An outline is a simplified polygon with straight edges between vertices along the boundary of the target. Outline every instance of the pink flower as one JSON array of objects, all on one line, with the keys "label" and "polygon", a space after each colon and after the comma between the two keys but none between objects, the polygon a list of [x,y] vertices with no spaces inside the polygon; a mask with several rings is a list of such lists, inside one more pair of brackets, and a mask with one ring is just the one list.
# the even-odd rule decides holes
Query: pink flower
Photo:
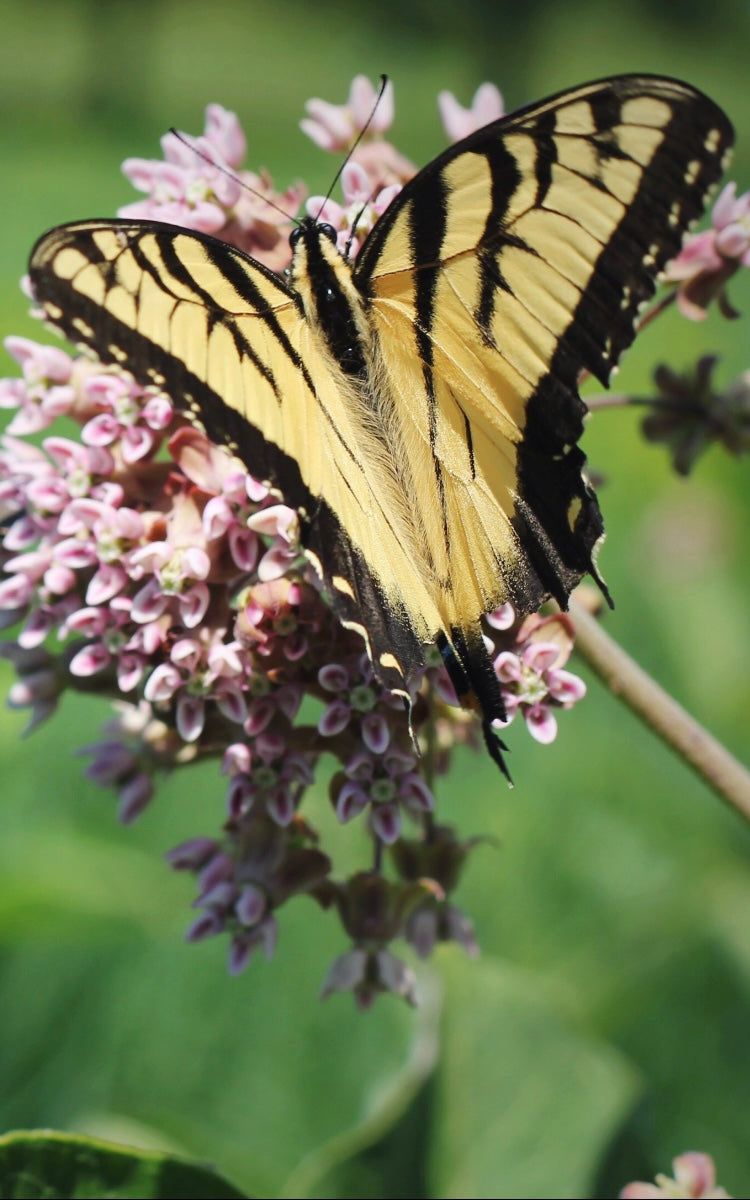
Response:
[{"label": "pink flower", "polygon": [[256,173],[238,170],[246,152],[246,139],[235,114],[215,104],[206,108],[204,135],[197,138],[169,133],[162,139],[163,160],[127,159],[122,169],[134,186],[148,197],[120,208],[118,216],[162,221],[221,237],[274,269],[281,270],[290,260],[288,240],[292,220],[304,195],[302,185],[295,184],[282,194],[277,193],[267,172]]},{"label": "pink flower", "polygon": [[267,171],[256,173],[244,171],[240,176],[243,188],[221,233],[222,238],[279,273],[288,266],[291,259],[289,240],[293,220],[306,194],[306,189],[303,184],[296,182],[287,187],[284,192],[277,192]]},{"label": "pink flower", "polygon": [[581,679],[562,668],[570,653],[573,642],[572,626],[567,618],[561,615],[547,618],[529,618],[519,632],[516,649],[500,651],[495,660],[495,671],[503,687],[503,698],[509,723],[520,710],[532,735],[539,743],[548,744],[555,740],[557,733],[556,709],[569,708],[586,694],[586,687]]},{"label": "pink flower", "polygon": [[[123,162],[123,173],[137,189],[148,194],[149,199],[122,207],[117,215],[142,219],[158,219],[208,233],[216,233],[225,224],[227,211],[240,196],[240,184],[230,165],[236,167],[244,154],[244,139],[235,115],[212,105],[207,111],[204,136],[198,139],[169,132],[161,139],[164,161],[133,158]],[[225,153],[241,156],[231,165],[225,157]]]},{"label": "pink flower", "polygon": [[727,299],[725,285],[740,266],[750,267],[750,191],[736,197],[736,183],[732,181],[723,188],[712,210],[712,228],[686,237],[680,252],[668,267],[664,275],[665,283],[677,283],[677,302],[683,314],[691,320],[704,320],[710,300],[717,298],[723,315],[734,318],[738,315]]},{"label": "pink flower", "polygon": [[347,103],[338,106],[317,98],[307,101],[305,106],[308,116],[300,121],[300,127],[317,145],[326,150],[343,153],[350,149],[355,139],[366,128],[370,136],[381,135],[392,125],[394,113],[394,96],[392,83],[388,80],[381,94],[366,76],[357,75],[352,82]]},{"label": "pink flower", "polygon": [[172,422],[174,407],[168,397],[161,394],[153,394],[147,399],[148,394],[130,379],[111,374],[91,376],[84,385],[86,394],[99,410],[83,427],[81,435],[83,443],[93,446],[110,446],[119,442],[123,460],[128,464],[154,455],[161,443],[160,433]]},{"label": "pink flower", "polygon": [[356,161],[348,161],[341,172],[341,184],[344,197],[344,206],[340,205],[331,199],[320,196],[311,196],[306,203],[307,214],[318,220],[331,225],[338,232],[337,245],[342,254],[355,257],[364,239],[401,189],[401,184],[394,183],[375,191],[375,184],[363,165]]},{"label": "pink flower", "polygon": [[[352,151],[347,166],[356,165],[365,171],[370,186],[362,200],[370,205],[377,194],[390,186],[399,187],[416,173],[415,166],[381,136],[392,124],[394,108],[392,84],[388,82],[379,99],[377,89],[363,76],[357,76],[351,86],[348,104],[337,106],[318,99],[308,101],[306,105],[308,116],[300,122],[301,128],[322,148],[342,155]],[[320,202],[307,206],[311,215],[316,216],[320,208]],[[379,202],[382,209],[389,200],[381,195]],[[364,233],[361,227],[358,231],[360,242]],[[335,228],[340,228],[336,220],[331,220]]]},{"label": "pink flower", "polygon": [[364,746],[354,752],[344,766],[344,771],[331,782],[330,795],[338,819],[345,824],[369,807],[369,824],[376,836],[386,845],[391,845],[400,837],[403,814],[419,819],[434,809],[435,803],[431,790],[419,773],[419,764],[415,754],[398,746],[395,729],[391,728],[386,712],[368,712],[359,723]]},{"label": "pink flower", "polygon": [[501,631],[510,630],[518,619],[512,604],[506,603],[486,615],[484,619],[491,628]]},{"label": "pink flower", "polygon": [[73,362],[66,352],[56,347],[44,346],[22,337],[9,337],[5,339],[5,348],[22,367],[24,381],[6,380],[0,382],[0,407],[18,408],[19,412],[6,428],[10,434],[25,435],[42,430],[58,417],[69,412],[75,400],[75,389],[71,384]]},{"label": "pink flower", "polygon": [[724,1188],[716,1186],[715,1166],[711,1156],[698,1152],[688,1152],[673,1159],[674,1179],[661,1174],[656,1176],[656,1184],[637,1182],[626,1185],[620,1192],[621,1200],[658,1200],[663,1197],[667,1200],[729,1200],[729,1194]]},{"label": "pink flower", "polygon": [[357,655],[345,662],[328,662],[318,671],[318,682],[325,693],[333,693],[336,698],[330,701],[318,721],[318,730],[323,737],[333,737],[347,727],[350,721],[371,713],[377,704],[379,688],[374,683],[371,665],[365,655]]},{"label": "pink flower", "polygon": [[438,106],[445,132],[452,142],[460,141],[471,133],[496,120],[505,115],[502,95],[493,83],[483,83],[477,90],[469,108],[464,108],[450,91],[441,91],[438,96]]}]

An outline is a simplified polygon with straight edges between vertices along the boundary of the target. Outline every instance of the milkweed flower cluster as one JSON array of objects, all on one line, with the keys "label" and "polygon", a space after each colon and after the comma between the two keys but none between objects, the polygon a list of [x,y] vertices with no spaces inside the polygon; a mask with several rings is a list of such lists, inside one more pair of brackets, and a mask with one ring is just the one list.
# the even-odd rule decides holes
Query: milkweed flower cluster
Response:
[{"label": "milkweed flower cluster", "polygon": [[[179,400],[110,366],[18,337],[5,342],[23,377],[0,381],[0,405],[13,413],[0,447],[1,625],[16,632],[0,649],[17,671],[9,703],[30,710],[30,728],[49,717],[66,690],[97,692],[116,704],[101,740],[85,747],[88,778],[117,792],[119,819],[130,823],[153,800],[159,775],[211,757],[227,780],[220,830],[201,832],[167,854],[172,867],[194,874],[198,888],[189,940],[228,935],[230,970],[239,972],[258,949],[270,956],[277,942],[279,909],[293,896],[306,895],[337,914],[352,943],[325,977],[324,993],[349,989],[364,1007],[385,990],[415,1000],[414,973],[389,948],[400,936],[422,956],[447,939],[477,953],[471,922],[452,902],[464,866],[478,839],[464,839],[437,820],[434,783],[449,767],[457,744],[481,741],[474,718],[459,708],[438,654],[411,683],[414,744],[401,702],[379,685],[358,634],[342,627],[300,547],[297,514],[224,449],[215,446],[179,412]],[[213,104],[201,139],[167,134],[162,161],[127,160],[124,172],[145,197],[119,215],[170,222],[222,238],[280,272],[290,261],[288,234],[307,189],[297,183],[279,193],[268,176],[244,171],[245,138],[235,116]],[[557,734],[557,717],[584,696],[584,684],[565,668],[574,642],[568,617],[523,617],[506,605],[486,618],[485,632],[510,722],[519,715],[536,741],[549,744]],[[307,210],[334,225],[351,256],[415,168],[384,137],[392,118],[392,94],[388,87],[342,175],[343,204],[317,197]],[[337,820],[367,827],[373,861],[342,881],[303,808],[324,754],[337,763],[328,787]],[[318,145],[340,154],[350,148],[372,114],[374,89],[360,77],[344,107],[311,100],[303,127]],[[449,137],[459,137],[502,112],[500,93],[484,88],[468,111],[444,94],[440,104]],[[52,429],[61,416],[78,427],[76,437]]]},{"label": "milkweed flower cluster", "polygon": [[275,270],[282,270],[289,261],[288,237],[292,227],[292,219],[305,195],[305,189],[301,183],[292,184],[282,193],[277,193],[267,172],[256,173],[240,169],[246,150],[246,138],[236,115],[217,104],[207,105],[204,134],[194,139],[170,130],[162,139],[163,160],[127,159],[123,164],[123,172],[136,189],[145,193],[145,199],[120,208],[118,216],[161,221],[218,237],[231,243]]}]

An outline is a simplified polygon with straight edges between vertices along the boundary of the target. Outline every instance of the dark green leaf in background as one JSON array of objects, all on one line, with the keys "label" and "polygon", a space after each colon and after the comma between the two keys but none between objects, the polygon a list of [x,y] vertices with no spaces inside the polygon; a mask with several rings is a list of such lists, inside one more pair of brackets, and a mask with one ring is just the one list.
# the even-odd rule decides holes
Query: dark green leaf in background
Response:
[{"label": "dark green leaf in background", "polygon": [[80,1200],[86,1198],[156,1200],[242,1200],[243,1194],[209,1168],[153,1152],[132,1150],[94,1139],[53,1133],[49,1131],[18,1132],[0,1138],[0,1195],[6,1200]]}]

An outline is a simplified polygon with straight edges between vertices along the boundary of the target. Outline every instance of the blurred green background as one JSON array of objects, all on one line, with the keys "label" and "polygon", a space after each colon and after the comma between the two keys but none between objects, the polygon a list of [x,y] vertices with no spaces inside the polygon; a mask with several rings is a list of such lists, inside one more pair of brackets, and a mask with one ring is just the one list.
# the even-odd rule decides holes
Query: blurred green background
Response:
[{"label": "blurred green background", "polygon": [[[439,794],[441,813],[468,835],[491,834],[470,865],[459,899],[473,917],[484,954],[479,964],[445,948],[420,975],[424,1005],[416,1014],[387,999],[361,1017],[346,997],[317,1002],[318,983],[345,940],[332,921],[303,900],[284,913],[277,957],[231,981],[224,972],[225,944],[183,945],[192,888],[159,861],[162,852],[188,835],[214,832],[222,818],[223,783],[211,769],[175,775],[134,830],[118,829],[108,795],[83,782],[76,747],[95,740],[106,710],[92,701],[70,700],[48,726],[21,741],[22,714],[1,718],[3,834],[0,840],[0,1128],[53,1126],[171,1148],[208,1160],[250,1192],[272,1196],[613,1196],[628,1179],[649,1177],[688,1148],[714,1154],[722,1182],[734,1196],[750,1196],[750,836],[742,823],[590,678],[589,699],[561,718],[558,742],[542,749],[517,725],[510,732],[515,791],[508,793],[490,762],[466,754]],[[42,336],[16,286],[34,238],[47,227],[73,218],[108,215],[135,196],[118,172],[125,156],[157,156],[159,136],[171,125],[199,133],[207,101],[236,109],[249,135],[248,166],[267,165],[280,188],[298,176],[325,191],[338,164],[308,143],[296,126],[308,96],[343,102],[354,73],[391,74],[398,112],[391,138],[416,162],[428,161],[444,144],[434,97],[445,86],[466,103],[486,77],[499,84],[510,107],[592,78],[633,69],[685,77],[723,105],[736,125],[739,143],[731,176],[750,187],[750,109],[746,95],[750,6],[733,3],[472,2],[352,4],[173,0],[4,0],[0,5],[0,146],[5,192],[0,238],[2,331]],[[598,414],[584,440],[592,467],[607,478],[601,497],[609,534],[600,562],[618,607],[606,626],[643,665],[741,758],[747,758],[750,558],[748,466],[712,449],[687,483],[672,476],[663,450],[643,444],[632,411]],[[687,367],[701,352],[719,351],[721,385],[748,367],[748,319],[689,325],[672,312],[647,330],[627,359],[616,386],[642,394],[657,361]],[[338,836],[321,799],[318,813],[346,871],[362,859],[363,845],[351,829]],[[750,316],[750,287],[744,278],[731,284],[734,304]]]}]

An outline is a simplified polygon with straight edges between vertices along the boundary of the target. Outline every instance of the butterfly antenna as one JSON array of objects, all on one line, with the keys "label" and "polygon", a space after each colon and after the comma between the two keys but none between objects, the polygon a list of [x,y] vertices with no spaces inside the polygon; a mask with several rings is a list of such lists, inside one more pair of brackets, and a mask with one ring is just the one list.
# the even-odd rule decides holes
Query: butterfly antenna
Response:
[{"label": "butterfly antenna", "polygon": [[289,213],[271,199],[241,179],[238,174],[222,164],[214,160],[210,155],[195,144],[188,136],[183,134],[172,126],[168,132],[173,135],[185,146],[210,166],[241,186],[244,190],[262,201],[297,226],[301,224],[300,219]]},{"label": "butterfly antenna", "polygon": [[[329,199],[342,174],[345,167],[351,160],[352,156],[367,132],[371,124],[389,81],[388,76],[384,74],[380,76],[380,87],[371,111],[365,123],[358,133],[355,140],[346,155],[334,177],[328,192],[325,196],[315,219],[317,223],[325,204]],[[366,206],[365,204],[358,215],[357,220]],[[347,245],[347,254],[350,243],[352,238]]]},{"label": "butterfly antenna", "polygon": [[344,258],[349,262],[351,248],[355,237],[355,232],[363,214],[375,195],[374,189],[368,199],[362,204],[350,226],[350,233],[344,249]]}]

